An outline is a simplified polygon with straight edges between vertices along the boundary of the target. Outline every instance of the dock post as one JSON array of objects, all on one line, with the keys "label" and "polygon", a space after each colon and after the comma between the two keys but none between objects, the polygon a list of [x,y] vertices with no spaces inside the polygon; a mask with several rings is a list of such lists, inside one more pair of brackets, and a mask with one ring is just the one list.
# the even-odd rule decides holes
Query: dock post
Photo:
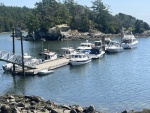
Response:
[{"label": "dock post", "polygon": [[15,35],[16,37],[20,37],[21,39],[21,46],[22,60],[22,72],[25,77],[24,66],[24,55],[23,46],[23,42],[22,37],[23,39],[22,35],[21,28],[16,28],[15,31]]},{"label": "dock post", "polygon": [[21,46],[22,58],[22,68],[23,74],[25,77],[24,66],[24,55],[23,46],[22,33],[21,34]]},{"label": "dock post", "polygon": [[105,36],[102,36],[102,50],[105,51]]},{"label": "dock post", "polygon": [[[14,40],[15,36],[15,33],[14,28],[13,26],[13,31],[12,35],[13,41],[13,56],[15,53],[15,38]],[[15,73],[15,64],[13,62],[13,76]]]}]

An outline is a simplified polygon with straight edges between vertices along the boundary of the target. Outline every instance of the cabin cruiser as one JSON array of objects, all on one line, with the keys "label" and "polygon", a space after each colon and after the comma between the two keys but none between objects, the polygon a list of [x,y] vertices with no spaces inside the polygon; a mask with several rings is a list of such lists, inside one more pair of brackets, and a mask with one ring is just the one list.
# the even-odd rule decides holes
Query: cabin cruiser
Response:
[{"label": "cabin cruiser", "polygon": [[61,50],[62,56],[68,58],[69,58],[70,55],[73,54],[77,53],[75,49],[72,47],[62,47]]},{"label": "cabin cruiser", "polygon": [[87,42],[81,43],[79,47],[77,47],[77,50],[91,50],[94,46],[94,44],[88,42],[88,40],[85,41]]},{"label": "cabin cruiser", "polygon": [[48,49],[44,49],[39,55],[41,55],[42,59],[42,61],[47,61],[54,60],[58,58],[57,55],[57,53],[55,52],[49,51]]},{"label": "cabin cruiser", "polygon": [[115,41],[111,41],[105,51],[109,53],[117,53],[123,51],[123,48],[120,43]]},{"label": "cabin cruiser", "polygon": [[138,42],[138,41],[132,33],[131,31],[131,34],[127,34],[123,35],[122,41],[121,44],[124,49],[130,49],[136,47],[136,46]]},{"label": "cabin cruiser", "polygon": [[74,66],[79,65],[85,64],[91,62],[91,58],[86,54],[82,53],[78,53],[70,55],[70,64]]},{"label": "cabin cruiser", "polygon": [[95,48],[91,49],[91,51],[88,55],[90,58],[95,59],[102,58],[104,56],[105,52],[101,49],[100,49]]}]

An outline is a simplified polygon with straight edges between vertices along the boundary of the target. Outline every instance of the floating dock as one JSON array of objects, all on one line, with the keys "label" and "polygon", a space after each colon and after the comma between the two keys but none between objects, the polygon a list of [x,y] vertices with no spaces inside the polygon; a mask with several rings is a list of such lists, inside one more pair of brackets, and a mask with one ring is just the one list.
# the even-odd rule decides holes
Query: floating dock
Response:
[{"label": "floating dock", "polygon": [[[50,61],[47,61],[42,63],[35,66],[35,69],[25,69],[25,75],[36,75],[40,70],[45,69],[55,69],[69,64],[69,59],[65,58],[58,58],[58,59]],[[22,70],[16,70],[16,74],[22,74]]]}]

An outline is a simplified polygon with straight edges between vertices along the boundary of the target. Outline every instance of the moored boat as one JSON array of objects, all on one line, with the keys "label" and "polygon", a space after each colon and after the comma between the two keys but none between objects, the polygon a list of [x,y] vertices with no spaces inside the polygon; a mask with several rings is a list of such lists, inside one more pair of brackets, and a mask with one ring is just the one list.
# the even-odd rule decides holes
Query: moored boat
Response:
[{"label": "moored boat", "polygon": [[95,59],[102,58],[104,56],[105,52],[101,49],[100,49],[95,48],[91,49],[91,51],[88,55],[90,58]]},{"label": "moored boat", "polygon": [[54,71],[49,69],[43,69],[37,72],[39,73],[36,74],[41,75],[45,75],[49,74],[54,73]]},{"label": "moored boat", "polygon": [[132,32],[129,34],[124,34],[122,40],[121,44],[124,49],[128,49],[135,48],[138,42],[138,41],[132,33]]},{"label": "moored boat", "polygon": [[91,58],[86,54],[82,53],[75,53],[77,54],[72,54],[70,57],[70,64],[74,66],[79,65],[85,64],[91,62]]},{"label": "moored boat", "polygon": [[6,72],[8,72],[12,70],[13,64],[12,63],[9,63],[2,65],[3,70]]},{"label": "moored boat", "polygon": [[109,45],[108,46],[105,51],[109,53],[117,53],[123,51],[123,48],[120,43],[115,41],[111,41]]},{"label": "moored boat", "polygon": [[39,55],[41,55],[42,59],[42,61],[47,61],[54,60],[58,58],[57,55],[57,53],[55,52],[49,51],[48,49],[44,49]]},{"label": "moored boat", "polygon": [[63,47],[62,46],[61,51],[63,57],[69,58],[71,54],[73,54],[77,53],[75,49],[72,47]]},{"label": "moored boat", "polygon": [[88,42],[88,40],[85,41],[87,42],[81,43],[79,47],[77,47],[77,50],[91,50],[94,46],[94,44]]}]

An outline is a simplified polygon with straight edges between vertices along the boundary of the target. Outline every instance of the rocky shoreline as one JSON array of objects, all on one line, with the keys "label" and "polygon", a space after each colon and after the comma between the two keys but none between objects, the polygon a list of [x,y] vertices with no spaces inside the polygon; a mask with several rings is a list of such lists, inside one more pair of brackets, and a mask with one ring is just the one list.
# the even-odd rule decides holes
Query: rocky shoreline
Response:
[{"label": "rocky shoreline", "polygon": [[[54,102],[50,101],[51,100],[46,101],[42,98],[37,96],[29,96],[19,95],[11,94],[7,94],[3,96],[0,96],[0,113],[103,113],[95,110],[94,106],[84,107],[82,107],[78,105],[59,105]],[[127,112],[126,110],[121,113],[150,113],[150,110],[148,109],[144,109],[146,110],[135,112],[134,110]]]},{"label": "rocky shoreline", "polygon": [[59,105],[51,101],[50,100],[46,101],[42,98],[37,96],[31,96],[17,95],[7,94],[3,96],[0,96],[0,113],[102,113],[95,110],[94,106],[84,107],[84,108],[80,106],[76,105],[69,106],[67,105]]},{"label": "rocky shoreline", "polygon": [[[49,33],[44,33],[40,31],[35,32],[34,36],[36,37],[34,38],[33,39],[33,34],[29,35],[28,35],[24,38],[26,41],[30,41],[35,39],[35,40],[39,41],[38,40],[62,40],[60,41],[67,40],[80,40],[84,39],[89,40],[99,40],[103,37],[108,38],[112,38],[121,37],[121,33],[119,34],[106,34],[98,31],[96,32],[79,32],[75,30],[76,31],[71,31],[63,32],[63,34],[59,32],[57,33],[58,32],[51,33],[47,34]],[[144,31],[143,33],[139,34],[140,33],[135,34],[134,33],[135,37],[149,37],[150,35],[150,30],[148,31]]]}]

